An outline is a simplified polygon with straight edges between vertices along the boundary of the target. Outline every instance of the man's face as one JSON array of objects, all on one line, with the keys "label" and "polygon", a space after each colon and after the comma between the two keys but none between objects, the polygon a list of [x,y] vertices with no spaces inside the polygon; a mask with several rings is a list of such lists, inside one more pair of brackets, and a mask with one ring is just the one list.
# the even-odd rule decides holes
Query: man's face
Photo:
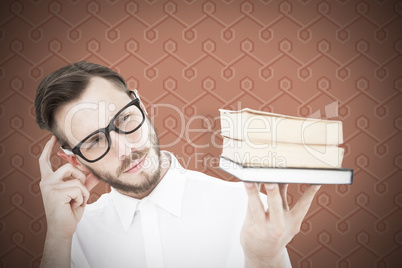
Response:
[{"label": "man's face", "polygon": [[[161,171],[161,160],[158,139],[154,128],[149,118],[146,116],[146,120],[138,130],[131,134],[121,134],[114,131],[110,131],[110,150],[103,158],[93,163],[89,163],[77,155],[77,159],[95,175],[101,180],[105,181],[113,187],[127,194],[138,194],[148,192],[154,188],[160,179]],[[89,85],[80,98],[61,107],[55,115],[58,130],[63,133],[67,139],[70,146],[74,147],[82,140],[95,131],[108,125],[110,121],[122,108],[128,104],[131,100],[127,93],[119,89],[112,83],[102,78],[97,77],[92,79]],[[98,146],[101,146],[107,147],[107,143]]]}]

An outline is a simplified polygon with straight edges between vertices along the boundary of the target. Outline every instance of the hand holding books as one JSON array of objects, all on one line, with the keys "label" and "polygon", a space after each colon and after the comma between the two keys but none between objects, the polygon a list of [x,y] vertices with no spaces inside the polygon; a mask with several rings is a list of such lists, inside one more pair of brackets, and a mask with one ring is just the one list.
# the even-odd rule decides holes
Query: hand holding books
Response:
[{"label": "hand holding books", "polygon": [[245,221],[241,233],[241,242],[246,260],[246,267],[292,267],[286,250],[286,246],[299,231],[303,220],[317,191],[319,190],[320,186],[310,184],[293,208],[289,209],[287,202],[287,184],[264,184],[267,194],[267,201],[269,210],[265,211],[259,195],[259,188],[256,183],[245,183],[248,196],[248,207]]}]

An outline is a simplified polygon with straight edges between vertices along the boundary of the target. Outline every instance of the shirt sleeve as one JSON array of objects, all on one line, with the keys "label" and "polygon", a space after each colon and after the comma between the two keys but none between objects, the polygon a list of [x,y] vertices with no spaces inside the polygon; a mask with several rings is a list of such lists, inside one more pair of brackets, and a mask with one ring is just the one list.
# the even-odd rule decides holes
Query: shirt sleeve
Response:
[{"label": "shirt sleeve", "polygon": [[243,249],[240,242],[240,236],[239,234],[237,239],[233,239],[233,241],[231,245],[225,267],[228,268],[240,268],[244,267],[245,259]]},{"label": "shirt sleeve", "polygon": [[88,262],[82,249],[76,234],[73,235],[73,236],[71,252],[71,267],[74,268],[90,268],[90,266]]},{"label": "shirt sleeve", "polygon": [[285,248],[286,260],[286,267],[288,268],[292,268],[292,266],[289,255],[287,249],[288,248]]}]

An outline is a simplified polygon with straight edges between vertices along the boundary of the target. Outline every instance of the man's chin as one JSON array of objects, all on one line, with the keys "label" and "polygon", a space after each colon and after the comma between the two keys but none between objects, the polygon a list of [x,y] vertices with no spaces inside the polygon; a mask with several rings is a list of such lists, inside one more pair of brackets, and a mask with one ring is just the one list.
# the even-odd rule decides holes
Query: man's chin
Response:
[{"label": "man's chin", "polygon": [[129,174],[131,173],[121,175],[119,180],[107,181],[111,187],[128,193],[140,194],[149,192],[151,190],[156,186],[159,181],[159,176],[160,172],[157,172],[152,175],[149,174],[144,171],[139,172],[134,174]]},{"label": "man's chin", "polygon": [[92,173],[100,180],[105,182],[115,189],[123,192],[129,194],[140,194],[148,192],[156,186],[159,181],[160,177],[160,169],[156,168],[156,172],[149,171],[144,167],[139,172],[133,173],[124,172],[117,176],[113,176],[107,173],[99,173],[94,170],[89,168]]}]

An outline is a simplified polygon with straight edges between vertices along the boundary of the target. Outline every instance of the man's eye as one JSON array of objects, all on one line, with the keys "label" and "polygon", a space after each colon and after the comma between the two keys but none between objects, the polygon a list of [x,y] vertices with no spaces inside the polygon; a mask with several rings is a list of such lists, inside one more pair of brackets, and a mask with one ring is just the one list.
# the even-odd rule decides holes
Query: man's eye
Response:
[{"label": "man's eye", "polygon": [[92,148],[99,147],[104,138],[103,136],[96,136],[98,137],[94,137],[89,140],[84,143],[86,144],[83,144],[82,149],[87,149],[87,150]]},{"label": "man's eye", "polygon": [[129,116],[130,115],[125,115],[122,119],[121,121],[125,121],[128,120]]},{"label": "man's eye", "polygon": [[125,116],[121,116],[117,122],[117,126],[129,120],[130,116],[131,115],[123,115]]},{"label": "man's eye", "polygon": [[89,149],[95,146],[99,141],[100,140],[99,137],[97,137],[88,142],[88,149]]},{"label": "man's eye", "polygon": [[97,138],[91,142],[91,147],[92,147],[98,143],[99,142],[99,138]]}]

